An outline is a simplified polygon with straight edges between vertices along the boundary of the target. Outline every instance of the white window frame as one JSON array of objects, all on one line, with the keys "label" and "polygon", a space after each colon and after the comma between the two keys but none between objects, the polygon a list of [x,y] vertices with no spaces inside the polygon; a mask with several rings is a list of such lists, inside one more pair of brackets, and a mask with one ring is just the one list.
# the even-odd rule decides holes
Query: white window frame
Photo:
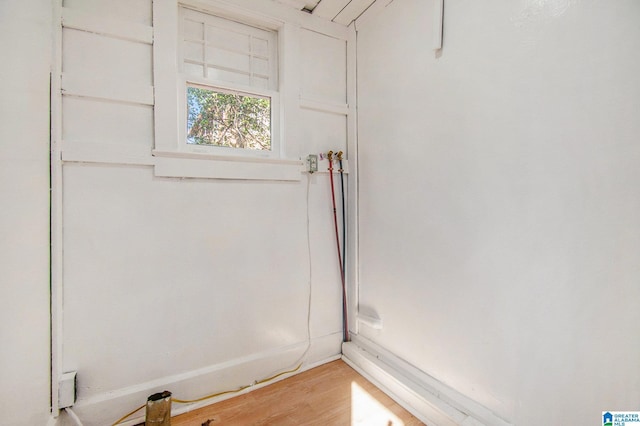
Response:
[{"label": "white window frame", "polygon": [[[183,152],[227,156],[243,156],[257,158],[282,158],[280,131],[279,133],[280,99],[278,92],[262,90],[238,85],[232,85],[221,82],[181,75],[179,79],[178,87],[180,100],[179,107],[179,150]],[[210,145],[187,144],[187,87],[190,85],[214,91],[236,93],[247,96],[265,97],[270,99],[271,113],[271,126],[270,130],[271,150],[257,150]]]},{"label": "white window frame", "polygon": [[[278,129],[276,127],[279,115],[279,97],[277,93],[268,91],[263,91],[238,89],[238,86],[231,87],[221,83],[212,84],[211,80],[205,80],[196,78],[186,77],[180,79],[179,89],[182,91],[180,97],[183,101],[180,105],[180,140],[185,142],[186,147],[185,150],[189,152],[223,155],[232,155],[250,156],[260,158],[279,158],[280,149],[280,141]],[[216,145],[190,144],[186,141],[188,140],[187,129],[188,107],[187,90],[190,86],[208,90],[217,93],[229,93],[258,98],[268,98],[270,103],[270,128],[269,132],[270,140],[270,150],[257,150],[253,149],[229,147]]]},{"label": "white window frame", "polygon": [[[287,158],[284,131],[284,116],[285,106],[281,100],[286,85],[283,81],[283,48],[285,41],[286,23],[223,3],[211,0],[205,4],[192,0],[154,0],[153,5],[154,43],[153,71],[154,75],[154,149],[152,153],[155,158],[155,172],[156,176],[243,179],[300,180],[303,164],[300,159]],[[180,12],[181,6],[252,26],[277,32],[277,55],[278,67],[277,90],[269,90],[184,75],[181,71]],[[267,151],[187,144],[186,133],[187,108],[186,89],[188,83],[244,93],[270,97],[272,114],[271,131],[272,149]]]},{"label": "white window frame", "polygon": [[[284,156],[280,148],[281,142],[279,127],[280,107],[278,49],[278,33],[276,29],[243,22],[209,12],[194,9],[181,4],[179,8],[178,46],[177,54],[178,60],[179,118],[179,132],[180,150],[186,152],[235,156],[246,156],[260,158],[280,158]],[[238,84],[203,76],[197,76],[185,73],[183,69],[184,62],[183,41],[184,31],[182,27],[185,18],[191,16],[198,17],[198,15],[205,15],[204,20],[210,17],[219,22],[215,25],[219,28],[225,27],[234,31],[244,26],[239,32],[254,36],[266,32],[271,36],[269,57],[271,61],[269,73],[270,81],[270,87],[265,89],[249,85]],[[187,143],[187,98],[186,89],[191,84],[214,91],[238,93],[247,96],[269,98],[271,119],[270,130],[271,150],[258,150],[224,147],[212,145],[196,145]],[[206,47],[204,51],[205,58],[203,67],[207,69]],[[204,37],[206,41],[206,28]]]}]

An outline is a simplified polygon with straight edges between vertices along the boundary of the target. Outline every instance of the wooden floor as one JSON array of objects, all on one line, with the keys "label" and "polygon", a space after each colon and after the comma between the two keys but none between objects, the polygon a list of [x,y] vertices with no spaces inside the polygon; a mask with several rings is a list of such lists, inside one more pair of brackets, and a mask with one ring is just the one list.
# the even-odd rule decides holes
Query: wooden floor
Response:
[{"label": "wooden floor", "polygon": [[423,424],[341,360],[338,360],[315,368],[257,390],[184,414],[172,418],[171,426],[260,425],[275,425],[279,426],[294,425],[350,425],[411,426]]}]

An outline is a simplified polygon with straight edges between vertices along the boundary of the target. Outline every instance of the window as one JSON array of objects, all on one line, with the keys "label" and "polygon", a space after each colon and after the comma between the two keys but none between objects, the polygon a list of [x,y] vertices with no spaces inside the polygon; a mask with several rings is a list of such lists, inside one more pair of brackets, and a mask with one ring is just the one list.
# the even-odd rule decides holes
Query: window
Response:
[{"label": "window", "polygon": [[281,59],[280,51],[294,52],[287,57],[295,57],[297,26],[275,18],[269,13],[270,6],[255,1],[256,11],[225,0],[182,0],[176,1],[153,1],[153,74],[154,132],[153,163],[155,176],[185,178],[300,181],[303,163],[300,159],[291,157],[293,150],[284,143],[284,115],[295,116],[290,111],[297,109],[295,78],[285,82],[278,74],[295,75],[294,61]]},{"label": "window", "polygon": [[270,98],[259,97],[249,94],[226,92],[187,84],[187,144],[206,145],[271,151],[271,105]]},{"label": "window", "polygon": [[187,8],[181,6],[178,46],[180,85],[183,102],[181,113],[183,118],[181,139],[189,151],[221,154],[271,156],[278,156],[278,85],[277,32],[252,26]]}]

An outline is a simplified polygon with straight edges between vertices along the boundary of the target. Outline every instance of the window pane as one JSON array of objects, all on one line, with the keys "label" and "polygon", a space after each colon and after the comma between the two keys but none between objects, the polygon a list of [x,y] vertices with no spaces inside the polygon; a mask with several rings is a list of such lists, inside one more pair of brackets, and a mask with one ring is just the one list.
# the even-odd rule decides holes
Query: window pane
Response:
[{"label": "window pane", "polygon": [[268,60],[257,58],[254,57],[253,60],[252,65],[252,69],[253,73],[257,74],[261,74],[263,76],[267,77],[270,75],[269,62]]},{"label": "window pane", "polygon": [[204,73],[204,69],[203,65],[196,64],[192,64],[187,62],[185,62],[183,66],[184,73],[200,77],[203,77]]},{"label": "window pane", "polygon": [[249,35],[244,34],[213,26],[207,26],[207,41],[211,44],[219,46],[224,46],[226,49],[244,53],[248,53],[250,40]]},{"label": "window pane", "polygon": [[247,73],[250,73],[250,56],[246,54],[241,54],[215,47],[207,47],[207,60],[209,64],[223,68],[227,68]]},{"label": "window pane", "polygon": [[204,62],[203,47],[203,43],[184,41],[184,59],[193,61]]},{"label": "window pane", "polygon": [[269,80],[266,78],[261,77],[257,76],[253,76],[252,79],[252,86],[260,88],[267,89],[269,88]]},{"label": "window pane", "polygon": [[269,47],[269,42],[266,40],[254,37],[252,40],[252,47],[253,47],[252,51],[254,55],[260,55],[265,57],[269,57],[270,56]]},{"label": "window pane", "polygon": [[247,86],[251,84],[250,74],[246,73],[242,73],[226,70],[218,69],[214,67],[208,67],[207,72],[207,77],[211,79],[223,81],[229,83],[241,84]]},{"label": "window pane", "polygon": [[271,99],[234,93],[227,93],[196,87],[187,87],[187,143],[193,144],[230,147],[257,150],[271,150]]},{"label": "window pane", "polygon": [[203,40],[204,34],[203,27],[204,29],[203,23],[199,22],[195,22],[190,20],[185,19],[184,24],[184,28],[183,30],[185,38],[193,40]]}]

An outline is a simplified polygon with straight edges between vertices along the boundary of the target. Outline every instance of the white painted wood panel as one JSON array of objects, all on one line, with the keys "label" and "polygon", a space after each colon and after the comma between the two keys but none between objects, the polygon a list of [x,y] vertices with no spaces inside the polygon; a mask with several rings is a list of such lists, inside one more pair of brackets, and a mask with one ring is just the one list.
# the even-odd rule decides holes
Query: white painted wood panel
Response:
[{"label": "white painted wood panel", "polygon": [[179,120],[178,111],[182,109],[178,106],[179,98],[179,89],[177,84],[178,66],[177,62],[178,42],[178,7],[177,3],[165,1],[156,3],[153,8],[154,41],[153,52],[154,110],[154,129],[155,133],[154,148],[162,150],[175,150],[179,141],[179,135],[182,133],[178,127]]},{"label": "white painted wood panel", "polygon": [[347,6],[334,18],[334,22],[344,25],[348,25],[354,20],[360,16],[375,0],[351,0]]},{"label": "white painted wood panel", "polygon": [[191,158],[155,157],[154,162],[154,175],[162,177],[178,177],[223,179],[269,181],[300,181],[303,170],[302,161],[294,162],[290,164],[281,164],[266,162],[249,162]]},{"label": "white painted wood panel", "polygon": [[[159,389],[170,389],[175,398],[195,399],[211,392],[213,383],[217,389],[236,389],[240,387],[249,386],[245,389],[236,393],[225,394],[193,404],[174,404],[170,413],[175,416],[237,396],[247,393],[288,377],[340,358],[341,333],[337,333],[312,339],[309,347],[308,358],[313,361],[306,363],[297,371],[284,374],[270,381],[255,384],[256,380],[265,380],[264,371],[290,371],[298,365],[300,356],[307,348],[307,341],[274,350],[265,351],[249,357],[235,358],[227,362],[212,364],[202,368],[161,377],[132,386],[102,393],[90,398],[83,398],[77,401],[73,408],[74,412],[83,420],[83,426],[100,426],[111,423],[115,418],[112,413],[118,410],[117,407],[129,404],[129,401],[144,401]],[[145,410],[140,410],[122,424],[127,426],[143,424],[145,420]],[[106,422],[98,423],[102,418]],[[91,423],[85,419],[92,419]]]},{"label": "white painted wood panel", "polygon": [[153,106],[120,103],[67,96],[63,96],[63,139],[65,143],[64,150],[68,151],[70,142],[99,144],[109,147],[115,147],[124,145],[146,149],[150,156],[153,142]]},{"label": "white painted wood panel", "polygon": [[86,97],[97,99],[107,100],[146,105],[154,105],[153,86],[136,85],[126,81],[121,82],[100,80],[89,74],[71,74],[63,73],[61,78],[62,88],[62,94],[71,96]]},{"label": "white painted wood panel", "polygon": [[346,258],[346,272],[348,299],[348,308],[350,331],[358,333],[358,325],[357,318],[359,303],[358,288],[359,284],[358,263],[359,244],[358,225],[358,179],[359,173],[358,169],[357,108],[357,69],[356,65],[357,57],[357,35],[354,22],[350,27],[350,33],[347,43],[347,102],[349,109],[349,113],[347,117],[347,146],[346,153],[349,163],[350,174],[348,179],[347,220],[347,243],[344,249]]},{"label": "white painted wood panel", "polygon": [[[298,343],[305,340],[309,275],[306,230],[306,185],[300,182],[248,184],[244,182],[207,180],[157,179],[149,167],[95,166],[88,164],[67,164],[65,168],[65,369],[79,369],[80,394],[86,398],[111,389],[116,389]],[[330,332],[317,319],[319,315],[335,318],[332,332],[339,331],[339,278],[333,258],[331,230],[325,195],[329,184],[321,182],[311,196],[327,210],[314,209],[314,227],[321,235],[322,247],[313,242],[315,260],[313,304],[322,301],[323,308],[312,313],[312,328]]]},{"label": "white painted wood panel", "polygon": [[309,153],[325,153],[332,149],[335,153],[340,150],[346,152],[347,145],[346,143],[347,131],[347,116],[333,113],[321,112],[314,110],[302,109],[299,115],[302,124],[300,134],[304,141]]},{"label": "white painted wood panel", "polygon": [[62,69],[63,73],[71,75],[77,78],[90,79],[98,86],[106,85],[115,86],[119,84],[146,86],[152,86],[152,51],[151,46],[124,40],[110,38],[87,32],[70,29],[63,29]]},{"label": "white painted wood panel", "polygon": [[280,125],[282,142],[281,153],[283,157],[289,156],[293,158],[304,158],[307,154],[299,134],[300,129],[298,116],[299,110],[299,101],[301,82],[301,75],[299,67],[301,45],[299,36],[301,29],[298,25],[286,23],[279,34],[280,85],[281,107]]},{"label": "white painted wood panel", "polygon": [[305,98],[339,104],[346,104],[346,41],[338,39],[307,30],[300,30],[301,47],[300,55],[300,62],[302,81],[301,96]]},{"label": "white painted wood panel", "polygon": [[134,145],[107,145],[83,141],[65,141],[60,157],[64,163],[77,162],[103,164],[132,165],[154,165],[153,158],[148,149]]},{"label": "white painted wood panel", "polygon": [[395,0],[376,0],[364,11],[360,15],[354,22],[355,27],[358,31],[362,26],[366,25],[369,20],[375,18],[375,16],[385,9],[388,5]]},{"label": "white painted wood panel", "polygon": [[216,8],[223,11],[222,17],[231,13],[237,16],[246,15],[250,17],[262,16],[276,21],[299,25],[306,28],[336,37],[345,39],[348,35],[348,29],[344,26],[323,18],[302,12],[290,6],[271,1],[259,0],[235,0],[231,1],[225,0],[219,1],[185,0],[182,3],[207,10],[208,9]]},{"label": "white painted wood panel", "polygon": [[280,3],[288,5],[301,10],[304,8],[313,8],[318,2],[318,0],[311,0],[313,1],[305,0],[275,0]]},{"label": "white painted wood panel", "polygon": [[149,44],[153,43],[153,29],[150,25],[146,25],[98,15],[81,10],[68,8],[62,8],[62,17],[63,27],[81,30],[128,40]]},{"label": "white painted wood panel", "polygon": [[[312,259],[312,276],[314,296],[312,303],[312,312],[315,320],[312,324],[312,335],[326,335],[342,331],[342,294],[340,273],[337,258],[335,234],[333,230],[330,183],[325,161],[319,164],[319,172],[305,177],[310,179],[309,186],[309,218]],[[336,200],[337,204],[337,211],[341,211],[341,205],[339,195]],[[339,177],[334,174],[335,183],[339,188]],[[341,223],[339,223],[340,236],[342,231]],[[339,307],[336,313],[335,306]]]},{"label": "white painted wood panel", "polygon": [[350,113],[349,106],[346,104],[331,103],[323,102],[306,98],[300,98],[300,107],[305,109],[314,110],[322,112],[330,112],[336,114],[342,115],[346,115]]},{"label": "white painted wood panel", "polygon": [[113,0],[109,1],[99,0],[63,0],[63,7],[68,8],[87,13],[100,17],[106,17],[115,19],[119,19],[146,25],[151,25],[152,7],[152,0]]},{"label": "white painted wood panel", "polygon": [[340,12],[348,4],[350,0],[322,0],[316,7],[313,12],[313,15],[326,19],[333,20]]}]

